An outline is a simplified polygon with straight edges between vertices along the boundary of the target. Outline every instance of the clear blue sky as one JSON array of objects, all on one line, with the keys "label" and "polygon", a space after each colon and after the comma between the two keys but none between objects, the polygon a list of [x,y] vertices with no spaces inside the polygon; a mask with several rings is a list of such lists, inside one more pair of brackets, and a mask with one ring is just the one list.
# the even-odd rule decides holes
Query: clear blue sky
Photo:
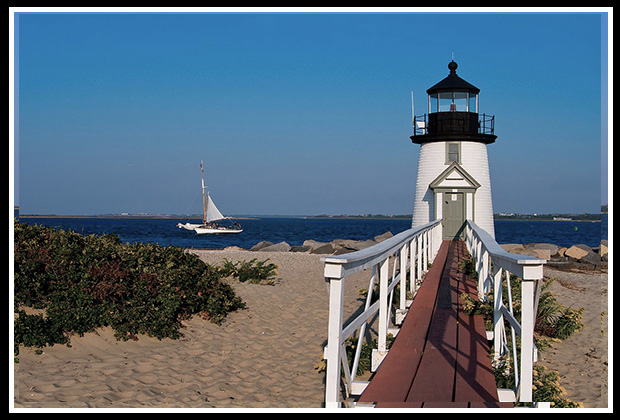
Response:
[{"label": "clear blue sky", "polygon": [[603,13],[22,13],[15,13],[15,201],[22,214],[185,213],[201,213],[199,161],[204,160],[206,180],[213,197],[224,214],[272,214],[295,215],[362,213],[407,214],[412,211],[419,146],[411,143],[411,91],[415,91],[416,113],[426,112],[426,89],[445,77],[452,52],[459,66],[458,75],[480,88],[480,112],[495,114],[497,141],[488,147],[495,212],[598,212],[607,190],[607,15]]}]

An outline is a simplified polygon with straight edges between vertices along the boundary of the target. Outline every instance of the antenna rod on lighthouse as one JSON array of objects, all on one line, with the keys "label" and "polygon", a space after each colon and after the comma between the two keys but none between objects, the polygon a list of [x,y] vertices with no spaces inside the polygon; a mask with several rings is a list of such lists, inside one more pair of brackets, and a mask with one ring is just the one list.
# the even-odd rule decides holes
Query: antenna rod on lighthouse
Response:
[{"label": "antenna rod on lighthouse", "polygon": [[414,95],[413,91],[411,91],[411,95],[412,111],[412,123],[415,128],[415,122],[414,105]]}]

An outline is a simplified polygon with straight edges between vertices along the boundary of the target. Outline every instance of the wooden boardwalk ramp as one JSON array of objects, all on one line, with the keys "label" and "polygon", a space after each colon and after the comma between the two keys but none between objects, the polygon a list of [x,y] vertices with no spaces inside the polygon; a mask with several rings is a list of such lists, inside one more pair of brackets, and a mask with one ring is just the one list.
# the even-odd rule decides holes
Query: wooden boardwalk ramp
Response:
[{"label": "wooden boardwalk ramp", "polygon": [[466,315],[460,310],[462,292],[477,299],[477,285],[458,270],[458,263],[466,253],[465,243],[461,241],[443,241],[433,264],[409,309],[408,313],[390,350],[357,402],[359,406],[371,404],[378,408],[453,408],[512,407],[513,403],[499,403],[482,315]]}]

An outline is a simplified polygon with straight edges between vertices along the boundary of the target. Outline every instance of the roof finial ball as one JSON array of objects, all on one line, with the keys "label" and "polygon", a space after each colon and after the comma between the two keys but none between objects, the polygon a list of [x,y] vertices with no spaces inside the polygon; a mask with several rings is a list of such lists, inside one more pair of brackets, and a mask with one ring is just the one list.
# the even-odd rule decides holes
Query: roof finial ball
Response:
[{"label": "roof finial ball", "polygon": [[450,71],[451,74],[456,74],[456,69],[458,68],[458,64],[453,60],[448,64],[448,67]]}]

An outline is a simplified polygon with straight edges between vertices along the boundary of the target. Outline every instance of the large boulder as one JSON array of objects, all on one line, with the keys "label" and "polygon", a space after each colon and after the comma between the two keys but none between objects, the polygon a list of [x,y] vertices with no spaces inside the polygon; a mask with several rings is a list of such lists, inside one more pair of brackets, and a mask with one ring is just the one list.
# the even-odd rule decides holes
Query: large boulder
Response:
[{"label": "large boulder", "polygon": [[261,252],[287,252],[291,250],[291,247],[287,242],[283,241],[282,242],[263,247],[258,250]]},{"label": "large boulder", "polygon": [[308,246],[303,246],[303,245],[301,246],[291,246],[290,252],[308,252],[312,249]]},{"label": "large boulder", "polygon": [[551,253],[549,249],[533,247],[537,244],[529,244],[525,245],[519,244],[502,244],[501,247],[507,252],[522,255],[524,255],[547,260],[551,258]]},{"label": "large boulder", "polygon": [[578,262],[591,264],[599,268],[602,264],[602,260],[600,255],[592,250],[593,249],[584,244],[578,244],[568,248],[565,252],[565,256],[569,257],[570,259]]},{"label": "large boulder", "polygon": [[326,242],[321,242],[310,239],[309,240],[305,240],[302,245],[303,246],[305,247],[309,247],[310,251],[311,251],[326,244]]},{"label": "large boulder", "polygon": [[250,251],[258,251],[262,249],[263,248],[274,245],[274,243],[269,241],[261,241],[250,248]]},{"label": "large boulder", "polygon": [[372,240],[368,239],[369,240],[361,241],[356,241],[354,246],[359,250],[365,249],[370,247],[378,243]]},{"label": "large boulder", "polygon": [[361,241],[355,240],[351,240],[337,239],[331,242],[331,243],[334,248],[339,254],[347,252],[352,252],[367,248],[377,243],[372,240]]},{"label": "large boulder", "polygon": [[576,245],[573,245],[564,252],[565,256],[573,259],[578,260],[588,255],[588,250]]},{"label": "large boulder", "polygon": [[604,261],[607,261],[608,259],[608,240],[602,240],[600,244],[599,250],[599,254]]},{"label": "large boulder", "polygon": [[339,247],[334,250],[333,255],[340,255],[350,253],[355,251],[348,248],[343,247]]},{"label": "large boulder", "polygon": [[506,252],[513,253],[518,253],[518,251],[524,251],[525,247],[521,244],[500,244],[500,245]]},{"label": "large boulder", "polygon": [[542,250],[549,251],[549,257],[557,255],[560,249],[561,248],[557,245],[552,243],[531,243],[533,244],[528,244],[528,247],[530,247],[536,250]]},{"label": "large boulder", "polygon": [[310,251],[311,254],[330,254],[334,253],[334,248],[331,243],[326,243],[323,245],[319,246],[315,248]]},{"label": "large boulder", "polygon": [[334,247],[338,247],[345,248],[352,250],[358,250],[358,249],[355,244],[356,241],[352,240],[340,239],[336,239],[331,242]]},{"label": "large boulder", "polygon": [[526,255],[528,255],[536,257],[542,259],[549,260],[551,257],[551,252],[549,249],[539,248],[530,247],[526,247],[526,250],[530,253]]},{"label": "large boulder", "polygon": [[389,231],[386,232],[380,235],[375,236],[374,239],[377,243],[381,242],[392,237],[394,235]]}]

